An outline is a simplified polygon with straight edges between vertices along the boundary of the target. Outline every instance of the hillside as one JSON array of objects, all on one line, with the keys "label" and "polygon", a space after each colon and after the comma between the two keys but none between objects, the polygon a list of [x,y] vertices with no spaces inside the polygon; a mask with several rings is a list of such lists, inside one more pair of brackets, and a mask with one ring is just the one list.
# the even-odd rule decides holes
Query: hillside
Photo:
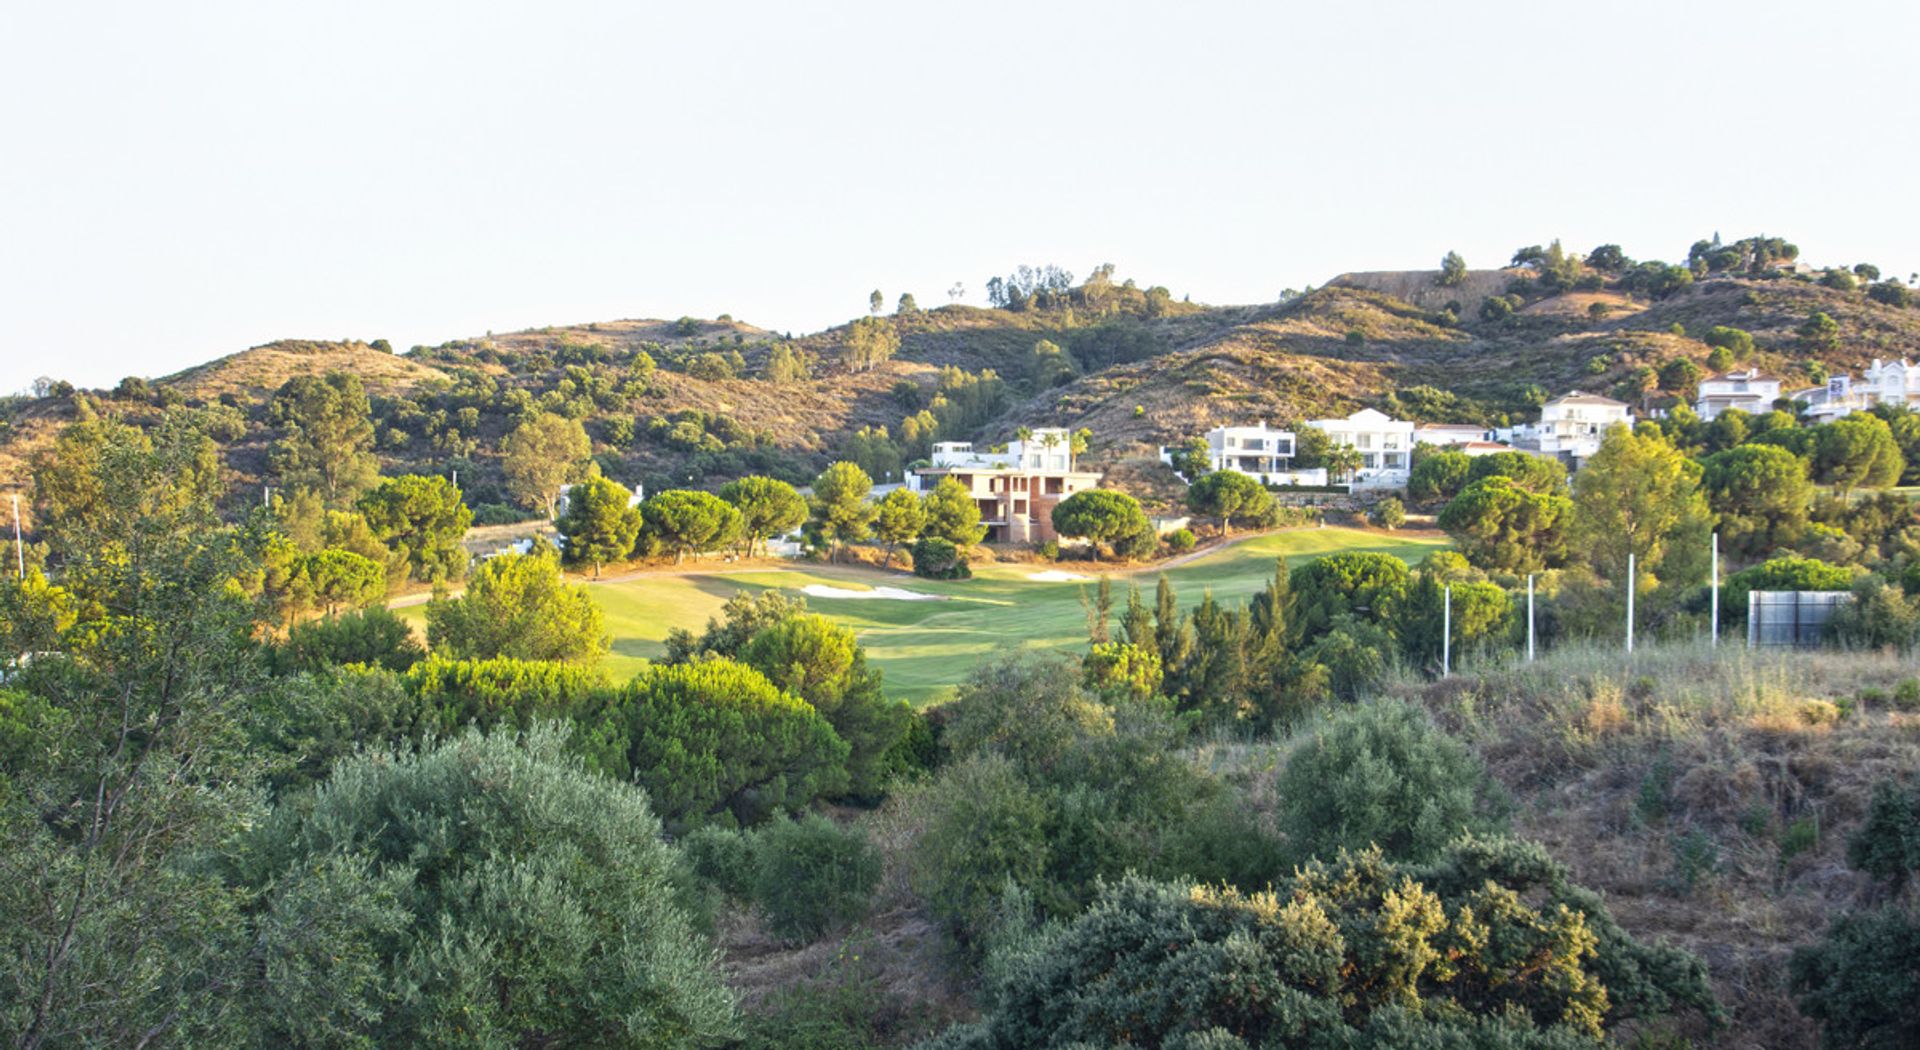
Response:
[{"label": "hillside", "polygon": [[[1658,407],[1677,400],[1644,377],[1680,357],[1709,370],[1708,332],[1721,325],[1751,333],[1754,350],[1739,362],[1810,384],[1820,371],[1856,370],[1875,357],[1920,356],[1920,309],[1879,300],[1851,279],[1757,265],[1709,272],[1680,286],[1651,287],[1642,279],[1649,264],[1626,263],[1553,283],[1538,265],[1466,272],[1450,287],[1433,270],[1350,273],[1281,303],[1214,307],[1175,300],[1162,289],[1112,282],[1106,267],[1083,285],[1038,290],[1017,309],[953,305],[893,312],[882,319],[899,340],[892,359],[861,370],[844,365],[853,322],[796,338],[729,318],[602,321],[456,339],[396,355],[362,343],[283,341],[249,349],[129,390],[90,392],[90,406],[148,419],[165,403],[226,403],[243,411],[248,432],[229,449],[237,484],[249,487],[263,477],[270,430],[265,402],[287,377],[340,370],[360,376],[372,398],[380,455],[389,471],[461,471],[476,502],[504,502],[497,469],[499,441],[524,407],[538,405],[583,419],[605,472],[631,483],[715,485],[747,471],[803,479],[837,456],[852,455],[880,474],[923,456],[931,439],[1007,440],[1020,426],[1061,425],[1093,431],[1092,464],[1150,463],[1156,448],[1224,423],[1291,423],[1372,405],[1424,420],[1496,423],[1527,418],[1541,399],[1579,387]],[[0,487],[21,485],[27,453],[76,411],[69,394],[11,400],[0,407]],[[1839,336],[1829,346],[1802,336],[1799,328],[1816,311],[1834,318]]]}]

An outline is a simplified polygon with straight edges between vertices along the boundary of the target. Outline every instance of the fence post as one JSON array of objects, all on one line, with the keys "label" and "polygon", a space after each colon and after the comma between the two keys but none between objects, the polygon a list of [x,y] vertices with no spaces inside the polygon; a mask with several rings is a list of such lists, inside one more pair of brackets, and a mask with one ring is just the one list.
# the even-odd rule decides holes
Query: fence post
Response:
[{"label": "fence post", "polygon": [[1527,662],[1533,662],[1535,655],[1535,607],[1534,574],[1529,574],[1527,580]]},{"label": "fence post", "polygon": [[1711,611],[1710,615],[1711,631],[1711,646],[1717,649],[1719,633],[1718,621],[1719,613],[1718,535],[1716,530],[1712,535],[1711,558]]},{"label": "fence post", "polygon": [[1632,654],[1634,647],[1634,601],[1637,588],[1637,578],[1635,568],[1635,556],[1629,552],[1627,564],[1628,576],[1627,584],[1625,648],[1628,655]]},{"label": "fence post", "polygon": [[1757,620],[1755,613],[1757,590],[1749,590],[1747,599],[1748,603],[1747,618],[1747,646],[1750,650],[1755,647]]},{"label": "fence post", "polygon": [[1445,587],[1443,607],[1443,678],[1450,676],[1450,618],[1451,588],[1450,584]]}]

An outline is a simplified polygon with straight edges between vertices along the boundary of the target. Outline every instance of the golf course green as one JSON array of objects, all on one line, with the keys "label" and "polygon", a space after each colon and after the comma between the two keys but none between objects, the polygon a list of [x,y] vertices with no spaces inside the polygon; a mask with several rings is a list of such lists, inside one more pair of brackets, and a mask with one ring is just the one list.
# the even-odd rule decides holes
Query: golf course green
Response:
[{"label": "golf course green", "polygon": [[[732,593],[778,588],[800,593],[810,586],[862,593],[887,586],[940,600],[805,595],[808,607],[856,630],[874,665],[883,671],[888,692],[921,705],[942,698],[977,665],[1001,649],[1078,650],[1086,644],[1087,630],[1082,594],[1091,597],[1098,567],[1082,561],[1057,565],[997,564],[980,566],[972,580],[932,581],[865,568],[799,563],[792,568],[728,570],[716,563],[710,570],[649,573],[593,584],[588,588],[604,612],[613,647],[602,666],[617,679],[633,673],[645,659],[658,656],[669,628],[683,627],[698,631]],[[1182,608],[1194,605],[1208,589],[1220,600],[1239,603],[1264,587],[1280,557],[1293,564],[1342,550],[1368,550],[1396,555],[1414,564],[1448,542],[1438,533],[1394,533],[1330,527],[1283,530],[1247,538],[1163,570],[1177,588]],[[1126,586],[1136,583],[1150,602],[1160,571],[1114,572],[1115,605],[1124,605]],[[400,610],[416,624],[424,620],[421,606]],[[1047,573],[1085,575],[1083,580],[1044,578]]]}]

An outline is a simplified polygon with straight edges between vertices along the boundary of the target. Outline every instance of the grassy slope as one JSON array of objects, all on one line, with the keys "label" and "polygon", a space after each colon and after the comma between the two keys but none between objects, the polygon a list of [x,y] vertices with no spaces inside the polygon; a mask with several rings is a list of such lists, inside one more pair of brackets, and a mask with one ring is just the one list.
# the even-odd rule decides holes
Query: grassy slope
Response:
[{"label": "grassy slope", "polygon": [[1864,686],[1888,689],[1917,671],[1911,659],[1888,653],[1826,652],[1750,654],[1740,647],[1671,646],[1642,651],[1629,661],[1614,649],[1551,653],[1538,664],[1473,671],[1444,682],[1403,682],[1391,691],[1417,699],[1479,753],[1516,802],[1515,831],[1545,844],[1584,884],[1604,892],[1615,915],[1636,936],[1669,940],[1701,955],[1732,1018],[1730,1031],[1696,1034],[1697,1045],[1813,1048],[1818,1034],[1794,1007],[1785,976],[1791,950],[1820,937],[1831,917],[1881,899],[1869,880],[1846,866],[1847,842],[1859,826],[1876,779],[1911,776],[1920,765],[1920,712],[1864,703],[1836,723],[1821,702],[1855,696]]},{"label": "grassy slope", "polygon": [[[680,576],[646,575],[591,587],[616,642],[605,667],[617,677],[632,673],[644,658],[656,656],[669,627],[700,628],[732,592],[770,588],[796,589],[812,584],[858,589],[887,585],[947,596],[947,601],[807,598],[809,607],[855,629],[876,666],[884,672],[889,694],[924,703],[940,698],[994,651],[1010,647],[1076,649],[1085,645],[1088,629],[1080,595],[1091,592],[1095,582],[1037,582],[1026,577],[1044,567],[1024,564],[985,565],[973,580],[941,582],[838,566]],[[1294,563],[1338,550],[1374,550],[1394,554],[1415,563],[1447,542],[1438,535],[1328,528],[1277,532],[1246,540],[1166,571],[1186,607],[1198,603],[1207,589],[1226,602],[1239,602],[1263,588],[1280,556]],[[1155,574],[1116,579],[1115,605],[1123,605],[1125,583],[1138,582],[1150,602]],[[1065,568],[1080,571],[1083,563],[1069,563]]]}]

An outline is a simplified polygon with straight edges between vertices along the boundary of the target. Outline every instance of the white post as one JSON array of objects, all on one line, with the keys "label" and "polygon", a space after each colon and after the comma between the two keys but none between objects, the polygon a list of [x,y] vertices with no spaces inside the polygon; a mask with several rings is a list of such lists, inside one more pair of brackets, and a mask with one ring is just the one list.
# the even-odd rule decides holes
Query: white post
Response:
[{"label": "white post", "polygon": [[263,485],[262,507],[270,507],[270,495],[271,489],[269,485]]},{"label": "white post", "polygon": [[1533,662],[1535,658],[1535,593],[1534,574],[1529,574],[1527,580],[1527,662]]},{"label": "white post", "polygon": [[1445,587],[1444,593],[1443,614],[1443,678],[1450,676],[1450,617],[1451,589],[1450,584]]},{"label": "white post", "polygon": [[1712,647],[1717,648],[1719,632],[1718,627],[1719,608],[1718,535],[1716,530],[1712,535],[1711,560],[1711,610],[1710,614]]},{"label": "white post", "polygon": [[458,486],[458,473],[457,469],[453,469],[451,473],[451,480],[452,484],[456,489]]},{"label": "white post", "polygon": [[12,494],[11,498],[16,546],[17,576],[24,580],[24,556],[18,494]]},{"label": "white post", "polygon": [[1626,652],[1631,656],[1634,646],[1634,602],[1637,580],[1635,569],[1635,556],[1629,552],[1627,565],[1628,571],[1626,612]]},{"label": "white post", "polygon": [[1751,589],[1748,593],[1747,642],[1748,649],[1752,649],[1756,643],[1757,621],[1755,613],[1757,597],[1757,591]]}]

